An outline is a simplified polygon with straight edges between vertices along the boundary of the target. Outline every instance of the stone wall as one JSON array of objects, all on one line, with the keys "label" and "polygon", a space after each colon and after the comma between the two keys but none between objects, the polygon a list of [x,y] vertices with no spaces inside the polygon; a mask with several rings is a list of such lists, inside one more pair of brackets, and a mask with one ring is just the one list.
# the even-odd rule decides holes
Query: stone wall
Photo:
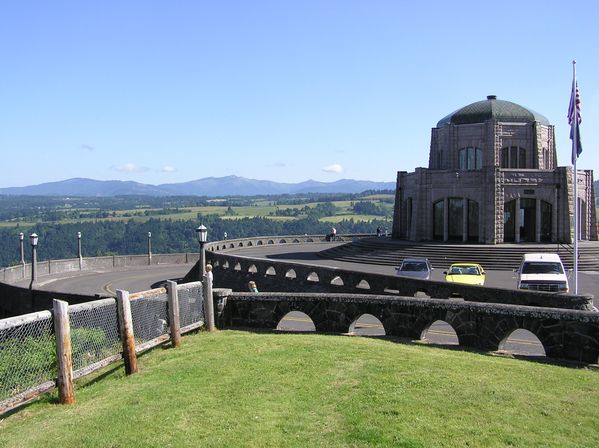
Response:
[{"label": "stone wall", "polygon": [[[217,242],[207,246],[207,261],[213,265],[215,287],[231,288],[235,291],[247,291],[247,285],[250,280],[256,281],[259,291],[270,292],[366,293],[380,295],[397,295],[413,297],[423,295],[440,299],[459,298],[472,302],[495,303],[571,309],[593,310],[592,296],[563,294],[484,287],[436,281],[405,278],[389,275],[357,272],[350,270],[265,259],[256,259],[227,252],[229,242]],[[230,242],[234,247],[238,244],[257,246],[276,243],[271,237],[249,239],[245,241]],[[186,282],[198,280],[198,267],[194,266],[182,281]]]},{"label": "stone wall", "polygon": [[424,332],[436,321],[441,320],[452,326],[456,333],[461,346],[483,350],[495,351],[501,348],[503,343],[515,329],[525,329],[536,335],[542,344],[548,357],[597,364],[599,355],[599,313],[586,311],[547,309],[533,307],[428,299],[364,295],[324,294],[232,293],[220,307],[219,321],[224,328],[257,328],[274,330],[285,315],[293,310],[303,312],[311,318],[317,331],[329,333],[348,333],[362,315],[369,314],[377,318],[382,324],[387,335],[417,340],[422,339]]},{"label": "stone wall", "polygon": [[[83,303],[110,296],[101,294],[91,295],[86,295],[42,290],[31,288],[13,285],[15,283],[31,277],[31,264],[26,264],[0,269],[0,318],[4,318],[38,311],[50,309],[54,298],[60,297],[72,304]],[[180,253],[176,254],[153,254],[151,259],[146,255],[131,255],[83,258],[80,263],[80,259],[51,260],[37,263],[37,270],[38,280],[50,274],[63,274],[81,271],[109,271],[126,267],[138,267],[162,264],[177,264],[196,263],[199,258],[199,254],[187,253]]]}]

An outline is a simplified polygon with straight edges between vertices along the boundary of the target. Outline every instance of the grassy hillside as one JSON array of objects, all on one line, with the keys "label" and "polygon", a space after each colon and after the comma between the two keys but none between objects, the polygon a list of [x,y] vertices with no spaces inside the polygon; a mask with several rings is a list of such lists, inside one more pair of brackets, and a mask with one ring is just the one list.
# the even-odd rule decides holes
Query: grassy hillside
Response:
[{"label": "grassy hillside", "polygon": [[389,340],[310,334],[258,334],[226,330],[212,334],[203,333],[186,337],[180,349],[156,349],[140,358],[140,373],[126,378],[120,365],[78,384],[76,406],[56,406],[51,398],[44,399],[0,421],[0,447],[236,447],[324,446],[329,447],[391,446],[396,447],[595,447],[599,438],[599,372],[515,360],[482,354],[441,349],[417,344],[396,343]]}]

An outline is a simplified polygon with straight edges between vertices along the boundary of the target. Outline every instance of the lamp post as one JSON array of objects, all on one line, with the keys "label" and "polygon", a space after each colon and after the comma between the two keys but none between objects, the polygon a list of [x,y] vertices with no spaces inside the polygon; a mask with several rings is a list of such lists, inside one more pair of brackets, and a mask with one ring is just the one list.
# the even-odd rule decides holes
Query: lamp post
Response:
[{"label": "lamp post", "polygon": [[77,238],[78,244],[77,242],[78,248],[78,253],[79,265],[80,271],[82,268],[82,255],[81,236],[81,232],[77,232]]},{"label": "lamp post", "polygon": [[148,239],[148,264],[151,265],[152,252],[151,249],[151,239],[152,235],[149,231],[147,235]]},{"label": "lamp post", "polygon": [[38,234],[34,233],[30,235],[30,241],[32,249],[31,284],[32,286],[37,280],[37,254]]},{"label": "lamp post", "polygon": [[196,232],[200,248],[199,276],[199,280],[202,280],[205,270],[205,251],[204,246],[207,240],[207,229],[202,223],[196,230]]},{"label": "lamp post", "polygon": [[25,268],[24,247],[24,233],[20,231],[19,235],[20,245],[20,260],[22,267],[22,277],[25,278]]}]

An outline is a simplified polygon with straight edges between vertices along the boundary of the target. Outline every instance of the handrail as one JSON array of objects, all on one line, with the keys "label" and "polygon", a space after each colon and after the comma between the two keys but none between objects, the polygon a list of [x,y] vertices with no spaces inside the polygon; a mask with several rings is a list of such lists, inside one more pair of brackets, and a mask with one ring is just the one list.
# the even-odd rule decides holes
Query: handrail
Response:
[{"label": "handrail", "polygon": [[560,249],[564,249],[567,254],[571,257],[575,256],[574,255],[574,249],[572,244],[558,240],[556,243],[557,245],[556,251],[559,255],[560,253]]}]

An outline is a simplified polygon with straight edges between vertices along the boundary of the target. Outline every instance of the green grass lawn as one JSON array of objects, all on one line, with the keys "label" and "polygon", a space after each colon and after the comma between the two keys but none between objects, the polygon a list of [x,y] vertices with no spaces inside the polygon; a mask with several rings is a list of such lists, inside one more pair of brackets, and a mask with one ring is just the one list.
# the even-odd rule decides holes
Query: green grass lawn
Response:
[{"label": "green grass lawn", "polygon": [[0,420],[0,447],[280,447],[364,447],[369,446],[420,447],[594,447],[599,443],[599,372],[517,360],[483,354],[442,349],[416,344],[397,343],[389,340],[310,334],[269,334],[223,331],[210,334],[202,333],[185,337],[180,349],[158,348],[139,358],[140,374],[125,377],[121,363],[77,384],[75,406],[56,406],[53,397],[46,397]]}]

